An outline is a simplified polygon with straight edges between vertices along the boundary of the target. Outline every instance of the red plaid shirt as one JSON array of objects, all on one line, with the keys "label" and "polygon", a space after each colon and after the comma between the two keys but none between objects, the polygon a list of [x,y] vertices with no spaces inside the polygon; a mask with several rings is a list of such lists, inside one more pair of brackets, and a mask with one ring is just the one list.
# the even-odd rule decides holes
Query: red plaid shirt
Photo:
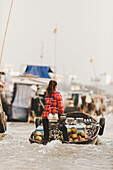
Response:
[{"label": "red plaid shirt", "polygon": [[50,113],[54,114],[57,113],[58,115],[62,113],[64,113],[63,104],[62,98],[61,94],[57,91],[56,91],[52,93],[51,97],[47,96],[45,98],[45,106],[42,116],[43,119],[47,119],[47,118],[49,114]]}]

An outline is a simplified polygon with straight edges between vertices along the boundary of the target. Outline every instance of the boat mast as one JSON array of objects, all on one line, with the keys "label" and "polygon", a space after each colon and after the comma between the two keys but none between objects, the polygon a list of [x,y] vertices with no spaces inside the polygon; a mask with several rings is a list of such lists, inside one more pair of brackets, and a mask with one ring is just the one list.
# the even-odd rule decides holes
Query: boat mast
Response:
[{"label": "boat mast", "polygon": [[41,55],[40,57],[41,61],[41,66],[43,63],[43,55],[44,47],[44,43],[42,42]]},{"label": "boat mast", "polygon": [[9,13],[7,22],[6,26],[5,33],[3,41],[1,53],[0,60],[0,67],[1,65],[2,59],[4,47],[6,38],[7,31],[10,18],[12,8],[13,2],[13,0],[12,0]]},{"label": "boat mast", "polygon": [[99,94],[98,87],[98,83],[97,85],[98,80],[95,69],[92,57],[90,60],[90,61],[92,65],[93,70],[95,78],[96,85],[97,91],[98,95]]},{"label": "boat mast", "polygon": [[57,68],[56,59],[57,55],[56,54],[57,42],[57,24],[55,30],[54,28],[55,40],[55,72],[54,79],[56,79]]}]

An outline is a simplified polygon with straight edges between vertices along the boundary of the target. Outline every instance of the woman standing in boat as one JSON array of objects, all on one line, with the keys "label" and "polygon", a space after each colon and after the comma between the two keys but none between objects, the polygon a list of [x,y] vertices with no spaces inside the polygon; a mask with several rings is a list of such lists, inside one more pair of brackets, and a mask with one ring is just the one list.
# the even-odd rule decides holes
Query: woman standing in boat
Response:
[{"label": "woman standing in boat", "polygon": [[[60,114],[64,114],[63,103],[61,94],[57,91],[57,82],[55,80],[51,80],[49,83],[49,85],[48,85],[46,90],[45,105],[44,110],[42,116],[43,123],[44,133],[44,140],[47,140],[48,142],[49,138],[49,129],[48,118],[51,114],[55,116],[56,115],[58,117],[60,117]],[[62,128],[63,133],[64,141],[68,141],[67,133],[67,129],[64,125]]]}]

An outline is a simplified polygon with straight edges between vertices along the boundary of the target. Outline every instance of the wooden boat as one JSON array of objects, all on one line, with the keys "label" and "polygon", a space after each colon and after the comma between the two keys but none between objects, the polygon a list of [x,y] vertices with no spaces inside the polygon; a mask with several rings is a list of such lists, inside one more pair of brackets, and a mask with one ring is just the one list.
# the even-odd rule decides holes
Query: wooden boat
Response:
[{"label": "wooden boat", "polygon": [[[58,136],[58,138],[56,138],[56,140],[60,140],[62,143],[71,144],[96,144],[98,137],[100,129],[100,125],[95,119],[88,115],[81,112],[71,112],[66,114],[67,118],[66,117],[65,125],[67,128],[68,136],[69,140],[68,142],[63,141],[63,139]],[[36,130],[32,133],[29,139],[30,143],[39,143],[37,144],[43,143],[37,139],[39,138],[35,139],[34,133],[37,131],[40,132],[40,136],[42,135],[43,137],[43,126],[41,125],[39,126],[38,126]],[[76,133],[72,132],[72,129],[76,129]],[[72,135],[73,137],[75,133],[76,134],[74,138],[75,139],[72,139]],[[51,141],[55,139],[53,139],[50,138],[49,142],[51,142]],[[71,141],[70,139],[71,137]],[[59,132],[60,134],[60,131]],[[43,138],[42,139],[43,141]]]},{"label": "wooden boat", "polygon": [[4,133],[7,129],[7,122],[5,112],[3,110],[1,99],[0,97],[0,133]]}]

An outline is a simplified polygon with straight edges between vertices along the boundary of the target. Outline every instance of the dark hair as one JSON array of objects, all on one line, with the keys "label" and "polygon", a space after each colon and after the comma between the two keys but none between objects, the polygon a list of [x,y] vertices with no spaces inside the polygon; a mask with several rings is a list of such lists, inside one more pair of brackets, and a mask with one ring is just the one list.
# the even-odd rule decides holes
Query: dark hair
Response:
[{"label": "dark hair", "polygon": [[55,90],[55,86],[57,86],[57,82],[55,80],[51,80],[49,83],[49,85],[47,87],[46,91],[46,95],[52,96],[51,95]]}]

